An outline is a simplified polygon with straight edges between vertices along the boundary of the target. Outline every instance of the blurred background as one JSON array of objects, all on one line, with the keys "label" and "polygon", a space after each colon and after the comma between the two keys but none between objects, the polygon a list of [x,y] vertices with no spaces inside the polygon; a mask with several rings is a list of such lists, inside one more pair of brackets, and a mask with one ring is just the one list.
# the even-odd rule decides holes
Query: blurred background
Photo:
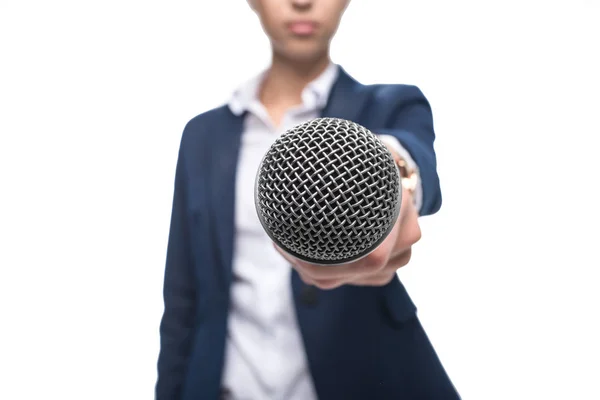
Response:
[{"label": "blurred background", "polygon": [[[256,18],[244,0],[196,1],[20,1],[0,0],[0,399],[152,399],[159,343],[158,328],[162,311],[162,284],[176,157],[183,126],[194,116],[227,101],[234,88],[269,65],[269,45]],[[432,104],[437,139],[436,144],[444,203],[439,213],[422,219],[423,238],[414,249],[412,262],[398,273],[418,307],[421,320],[463,399],[600,399],[600,295],[598,291],[600,200],[598,154],[600,99],[600,3],[594,0],[477,2],[353,0],[333,44],[333,59],[362,83],[407,83],[419,86]]]}]

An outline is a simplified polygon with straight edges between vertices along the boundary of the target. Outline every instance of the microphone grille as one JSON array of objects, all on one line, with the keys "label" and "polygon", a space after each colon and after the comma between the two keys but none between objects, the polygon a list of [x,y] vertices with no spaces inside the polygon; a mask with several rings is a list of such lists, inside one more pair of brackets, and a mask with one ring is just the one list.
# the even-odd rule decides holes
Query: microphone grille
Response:
[{"label": "microphone grille", "polygon": [[400,176],[392,156],[381,140],[367,129],[353,122],[336,118],[318,118],[292,128],[278,138],[264,156],[257,175],[255,187],[255,203],[259,219],[270,238],[287,252],[300,259],[317,264],[333,264],[349,262],[365,256],[379,245],[391,231],[398,216],[401,201]]}]

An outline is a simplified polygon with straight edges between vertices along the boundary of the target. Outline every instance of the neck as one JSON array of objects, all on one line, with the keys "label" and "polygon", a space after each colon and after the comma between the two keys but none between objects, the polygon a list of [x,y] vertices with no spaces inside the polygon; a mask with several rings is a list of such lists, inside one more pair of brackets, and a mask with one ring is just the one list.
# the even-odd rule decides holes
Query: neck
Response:
[{"label": "neck", "polygon": [[[316,60],[304,63],[287,59],[274,53],[272,57],[272,63],[263,81],[259,96],[262,103],[267,109],[274,110],[274,114],[282,114],[288,108],[300,104],[302,92],[306,85],[316,78],[326,69],[330,62],[328,53]],[[272,115],[276,121],[276,116]]]}]

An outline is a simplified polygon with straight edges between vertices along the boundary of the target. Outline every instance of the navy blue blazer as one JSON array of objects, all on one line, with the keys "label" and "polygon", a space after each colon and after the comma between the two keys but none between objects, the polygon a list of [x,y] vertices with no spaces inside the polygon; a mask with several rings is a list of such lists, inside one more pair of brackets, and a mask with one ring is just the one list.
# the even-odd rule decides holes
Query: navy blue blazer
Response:
[{"label": "navy blue blazer", "polygon": [[[197,116],[188,122],[182,136],[178,158],[164,281],[164,312],[160,327],[160,348],[156,394],[157,400],[217,400],[221,393],[221,378],[224,362],[234,239],[234,216],[235,178],[244,116],[235,116],[226,105]],[[364,287],[346,286],[331,290],[321,290],[305,285],[294,271],[291,281],[300,328],[304,342],[310,370],[319,400],[410,399],[454,399],[459,398],[416,316],[416,308],[399,279],[394,279],[384,287]],[[422,216],[436,213],[442,204],[433,143],[435,137],[430,105],[421,91],[413,85],[361,85],[341,69],[322,115],[355,121],[376,133],[394,135],[410,153],[419,167],[423,185]]]}]

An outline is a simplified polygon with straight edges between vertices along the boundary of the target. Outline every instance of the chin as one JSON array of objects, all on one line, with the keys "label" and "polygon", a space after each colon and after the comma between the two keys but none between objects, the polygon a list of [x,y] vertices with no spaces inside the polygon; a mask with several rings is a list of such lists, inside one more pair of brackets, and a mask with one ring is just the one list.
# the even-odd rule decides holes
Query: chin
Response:
[{"label": "chin", "polygon": [[290,43],[283,49],[281,49],[280,54],[286,58],[293,61],[304,63],[316,61],[320,59],[328,53],[328,47],[323,45],[320,43],[316,43],[312,41],[301,42],[295,41],[295,43]]}]

